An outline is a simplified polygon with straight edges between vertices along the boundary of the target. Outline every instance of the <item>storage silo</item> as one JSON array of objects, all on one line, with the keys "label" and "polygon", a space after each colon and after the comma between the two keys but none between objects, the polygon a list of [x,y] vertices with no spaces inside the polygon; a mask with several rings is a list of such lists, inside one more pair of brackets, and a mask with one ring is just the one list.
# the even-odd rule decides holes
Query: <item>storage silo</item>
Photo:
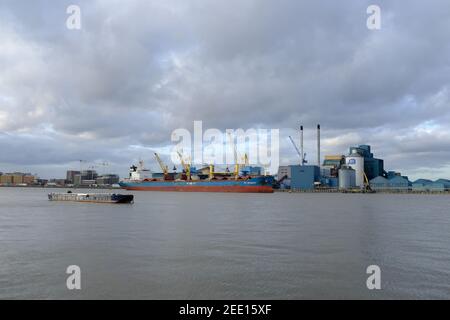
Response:
[{"label": "storage silo", "polygon": [[348,156],[346,158],[346,165],[354,169],[355,170],[356,180],[356,186],[362,188],[364,187],[364,158],[356,151],[358,150],[352,150],[352,153]]},{"label": "storage silo", "polygon": [[348,189],[354,188],[356,185],[356,172],[352,167],[342,165],[338,172],[339,178],[339,189],[345,190]]}]

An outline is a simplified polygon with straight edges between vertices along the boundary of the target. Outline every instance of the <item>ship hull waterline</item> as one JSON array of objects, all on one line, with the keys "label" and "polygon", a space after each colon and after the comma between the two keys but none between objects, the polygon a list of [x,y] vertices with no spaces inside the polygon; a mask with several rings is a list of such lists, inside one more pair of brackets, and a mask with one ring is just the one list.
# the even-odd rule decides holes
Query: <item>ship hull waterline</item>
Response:
[{"label": "ship hull waterline", "polygon": [[273,193],[272,181],[270,177],[255,177],[245,180],[224,180],[192,181],[182,181],[178,180],[174,181],[157,180],[149,181],[123,181],[118,184],[125,190],[147,191],[158,191],[181,192],[194,192],[235,193]]},{"label": "ship hull waterline", "polygon": [[226,193],[274,193],[272,186],[137,186],[139,185],[129,186],[123,185],[122,188],[126,190],[141,191],[151,191],[184,192],[203,192]]}]

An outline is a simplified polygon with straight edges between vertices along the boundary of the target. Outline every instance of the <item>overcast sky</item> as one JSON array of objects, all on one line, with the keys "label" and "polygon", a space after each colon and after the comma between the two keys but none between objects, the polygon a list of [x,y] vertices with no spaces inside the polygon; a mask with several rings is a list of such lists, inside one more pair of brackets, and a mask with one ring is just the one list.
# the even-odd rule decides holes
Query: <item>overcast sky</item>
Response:
[{"label": "overcast sky", "polygon": [[[120,0],[74,1],[41,1],[1,0],[0,5],[0,171],[23,171],[37,173],[42,177],[63,177],[65,170],[79,168],[78,159],[84,159],[92,163],[108,161],[111,167],[97,169],[117,172],[124,176],[129,166],[141,156],[154,169],[153,151],[170,145],[171,132],[178,127],[192,130],[194,120],[203,120],[203,127],[220,129],[277,128],[281,130],[281,159],[284,164],[298,162],[298,158],[288,139],[289,134],[298,137],[296,130],[301,122],[305,126],[306,152],[311,163],[315,162],[315,125],[322,124],[322,154],[344,154],[350,145],[371,144],[376,157],[384,158],[386,169],[398,170],[412,178],[450,178],[450,1],[348,0],[343,1],[257,0],[124,1]],[[81,7],[82,30],[70,30],[66,28],[67,8],[72,3]],[[366,9],[372,3],[381,7],[381,30],[368,30]]]}]

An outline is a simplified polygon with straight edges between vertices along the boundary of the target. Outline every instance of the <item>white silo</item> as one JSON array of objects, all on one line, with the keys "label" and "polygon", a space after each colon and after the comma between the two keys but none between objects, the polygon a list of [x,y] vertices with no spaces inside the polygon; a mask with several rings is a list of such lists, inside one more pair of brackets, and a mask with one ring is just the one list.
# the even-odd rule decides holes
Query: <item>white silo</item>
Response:
[{"label": "white silo", "polygon": [[355,170],[356,180],[355,182],[357,187],[363,188],[364,186],[364,159],[356,150],[352,150],[352,153],[348,156],[346,158],[346,165],[354,169]]},{"label": "white silo", "polygon": [[355,170],[347,166],[343,165],[339,170],[339,189],[343,190],[347,190],[355,187],[356,183],[356,179]]}]

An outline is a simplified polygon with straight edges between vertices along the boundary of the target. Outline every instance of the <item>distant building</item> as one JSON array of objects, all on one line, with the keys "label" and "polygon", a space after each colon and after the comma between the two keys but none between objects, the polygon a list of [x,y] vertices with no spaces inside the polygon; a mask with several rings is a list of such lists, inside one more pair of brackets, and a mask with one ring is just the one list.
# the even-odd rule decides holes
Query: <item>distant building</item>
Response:
[{"label": "distant building", "polygon": [[66,181],[65,179],[51,179],[45,183],[49,186],[64,186]]},{"label": "distant building", "polygon": [[14,173],[12,177],[12,183],[16,185],[19,184],[23,184],[23,177],[24,175],[20,173]]},{"label": "distant building", "polygon": [[45,186],[48,182],[48,180],[46,179],[36,179],[36,184],[38,185]]},{"label": "distant building", "polygon": [[23,183],[28,185],[32,185],[36,183],[36,179],[35,176],[31,175],[25,175],[23,178]]},{"label": "distant building", "polygon": [[10,174],[4,174],[0,176],[0,183],[4,185],[8,185],[13,183],[13,176]]},{"label": "distant building", "polygon": [[76,186],[82,186],[96,184],[96,180],[98,176],[97,172],[94,170],[84,170],[79,173],[74,173],[73,178],[72,184]]},{"label": "distant building", "polygon": [[79,175],[81,173],[80,171],[68,170],[66,173],[66,183],[69,184],[74,184],[75,179],[75,175]]},{"label": "distant building", "polygon": [[81,185],[84,186],[89,186],[96,185],[96,180],[82,180]]},{"label": "distant building", "polygon": [[114,174],[106,174],[108,175],[103,175],[99,177],[97,177],[96,182],[97,185],[111,185],[119,183],[120,179],[118,175]]},{"label": "distant building", "polygon": [[7,173],[0,175],[0,184],[5,185],[23,185],[25,184],[30,185],[35,183],[35,177],[28,173],[15,172],[13,173]]},{"label": "distant building", "polygon": [[96,171],[94,170],[85,170],[81,171],[82,180],[94,180],[96,179],[98,175]]},{"label": "distant building", "polygon": [[82,178],[81,174],[75,174],[73,180],[74,178],[73,183],[76,186],[81,185],[82,179]]}]

